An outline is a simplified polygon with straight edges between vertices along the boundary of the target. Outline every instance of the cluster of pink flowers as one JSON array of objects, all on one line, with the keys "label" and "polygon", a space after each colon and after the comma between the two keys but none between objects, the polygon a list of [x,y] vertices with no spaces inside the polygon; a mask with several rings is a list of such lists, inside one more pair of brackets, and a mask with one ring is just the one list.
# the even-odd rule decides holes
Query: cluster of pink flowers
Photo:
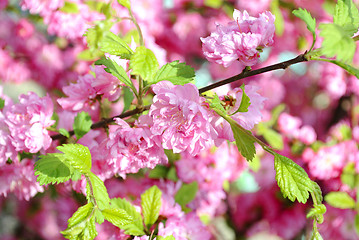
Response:
[{"label": "cluster of pink flowers", "polygon": [[233,15],[235,21],[231,22],[226,26],[218,25],[216,31],[212,33],[209,37],[201,38],[203,45],[203,50],[204,54],[209,61],[215,62],[224,66],[227,67],[237,60],[246,66],[251,66],[257,63],[259,58],[259,54],[263,48],[273,44],[273,37],[275,29],[274,24],[275,17],[269,12],[261,13],[258,18],[250,17],[247,11],[239,12],[241,11],[235,9]]}]

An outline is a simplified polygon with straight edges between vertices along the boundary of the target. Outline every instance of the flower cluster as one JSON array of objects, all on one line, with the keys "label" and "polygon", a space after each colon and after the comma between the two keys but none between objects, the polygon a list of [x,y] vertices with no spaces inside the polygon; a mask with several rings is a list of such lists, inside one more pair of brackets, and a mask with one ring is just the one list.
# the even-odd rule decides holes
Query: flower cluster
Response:
[{"label": "flower cluster", "polygon": [[263,48],[273,44],[273,37],[275,28],[274,23],[275,17],[269,12],[261,13],[258,18],[249,16],[248,12],[246,11],[241,12],[235,9],[232,17],[236,20],[231,22],[227,26],[217,25],[216,31],[211,33],[210,37],[202,38],[203,46],[203,50],[204,54],[209,61],[221,64],[225,67],[230,66],[236,59],[246,66],[251,66],[257,63],[259,56],[259,54]]}]

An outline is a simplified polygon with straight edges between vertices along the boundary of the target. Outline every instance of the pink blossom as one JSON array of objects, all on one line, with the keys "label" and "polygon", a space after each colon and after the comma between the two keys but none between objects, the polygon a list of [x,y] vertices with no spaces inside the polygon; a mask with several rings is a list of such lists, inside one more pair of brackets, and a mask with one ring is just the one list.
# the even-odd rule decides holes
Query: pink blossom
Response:
[{"label": "pink blossom", "polygon": [[158,135],[162,136],[162,141],[164,149],[172,149],[176,153],[182,152],[186,150],[193,156],[197,154],[202,150],[207,148],[213,141],[212,139],[216,138],[216,134],[209,122],[210,118],[208,111],[201,105],[203,99],[199,97],[198,88],[192,84],[186,84],[183,86],[176,86],[171,83],[166,81],[162,81],[154,86],[153,90],[156,94],[150,109],[149,114],[153,119],[153,126],[151,127],[151,131],[154,135]]},{"label": "pink blossom", "polygon": [[291,115],[286,113],[283,113],[279,116],[278,121],[278,126],[280,131],[285,134],[292,137],[296,136],[299,130],[299,128],[302,124],[302,122],[300,118],[292,116]]},{"label": "pink blossom", "polygon": [[93,70],[95,72],[96,76],[94,80],[91,84],[92,87],[96,90],[97,94],[104,95],[102,96],[109,99],[109,101],[114,101],[118,99],[121,93],[121,88],[124,84],[121,83],[116,77],[109,73],[105,71],[103,66],[100,66],[96,65]]},{"label": "pink blossom", "polygon": [[0,195],[4,195],[6,197],[9,192],[13,193],[20,199],[30,200],[31,197],[35,196],[35,194],[39,192],[43,192],[44,190],[43,186],[40,186],[36,180],[36,176],[34,174],[34,165],[32,160],[25,159],[20,162],[11,164],[6,164],[0,168]]},{"label": "pink blossom", "polygon": [[206,38],[201,38],[203,51],[204,54],[209,61],[221,64],[227,67],[237,60],[246,66],[251,66],[257,63],[259,56],[259,54],[263,48],[273,44],[273,37],[275,28],[274,25],[274,21],[275,17],[269,12],[261,13],[258,18],[251,17],[246,11],[241,12],[235,9],[233,15],[234,21],[230,22],[226,27],[218,24],[215,32],[212,32],[210,36]]},{"label": "pink blossom", "polygon": [[69,98],[61,98],[57,100],[62,107],[67,110],[78,111],[92,109],[96,106],[96,100],[95,100],[97,93],[95,89],[91,85],[94,80],[93,75],[89,74],[84,75],[79,77],[77,83],[72,83],[68,86],[63,87],[63,91]]},{"label": "pink blossom", "polygon": [[32,153],[37,153],[41,148],[45,149],[49,148],[52,141],[46,128],[51,126],[56,121],[51,120],[53,112],[53,104],[50,97],[46,96],[40,99],[34,92],[30,92],[26,95],[22,94],[19,98],[19,103],[11,106],[6,113],[6,119],[5,121],[9,128],[11,134],[12,144],[16,149],[16,151],[28,151]]},{"label": "pink blossom", "polygon": [[53,11],[57,10],[57,9],[62,7],[64,3],[64,0],[22,0],[21,2],[21,6],[23,10],[29,10],[31,14],[39,14],[43,16],[44,15],[48,14]]},{"label": "pink blossom", "polygon": [[164,151],[160,143],[160,138],[157,136],[152,136],[149,126],[151,119],[144,115],[140,119],[139,123],[136,127],[132,128],[124,121],[120,119],[116,119],[116,123],[119,125],[117,129],[111,131],[109,137],[108,141],[106,146],[110,153],[108,158],[110,162],[113,162],[116,169],[123,173],[136,173],[139,169],[147,167],[148,168],[153,168],[158,164],[163,164],[167,163],[167,157],[164,153]]},{"label": "pink blossom", "polygon": [[308,125],[304,125],[306,126],[301,127],[298,133],[298,139],[302,142],[309,145],[313,143],[317,140],[317,135],[313,127]]}]

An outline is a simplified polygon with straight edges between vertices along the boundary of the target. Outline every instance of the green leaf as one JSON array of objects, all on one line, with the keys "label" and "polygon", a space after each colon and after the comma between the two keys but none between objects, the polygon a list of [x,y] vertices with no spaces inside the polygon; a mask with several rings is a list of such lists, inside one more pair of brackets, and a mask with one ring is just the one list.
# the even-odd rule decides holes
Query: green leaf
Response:
[{"label": "green leaf", "polygon": [[222,102],[219,98],[217,94],[215,93],[213,97],[212,101],[210,101],[210,107],[218,110],[224,114],[226,114],[226,110],[224,108],[222,104]]},{"label": "green leaf", "polygon": [[58,150],[64,153],[63,158],[65,162],[69,164],[69,166],[74,168],[74,169],[78,170],[82,173],[86,173],[90,172],[92,163],[91,162],[91,155],[89,150],[87,147],[80,144],[65,144],[57,147]]},{"label": "green leaf", "polygon": [[131,8],[130,4],[130,0],[117,0],[118,3],[123,6],[129,9]]},{"label": "green leaf", "polygon": [[102,213],[100,209],[96,208],[94,208],[94,213],[95,219],[98,224],[102,224],[103,223],[105,219],[103,214]]},{"label": "green leaf", "polygon": [[355,201],[348,193],[344,192],[331,192],[327,194],[324,199],[330,205],[336,208],[345,209],[354,209],[355,207]]},{"label": "green leaf", "polygon": [[194,69],[190,66],[185,64],[186,63],[181,63],[177,60],[170,63],[168,63],[162,66],[156,73],[153,79],[149,84],[153,84],[157,83],[161,81],[169,81],[175,85],[183,85],[187,83],[189,83],[194,80],[195,74],[195,73]]},{"label": "green leaf", "polygon": [[204,3],[205,6],[213,8],[218,9],[222,6],[223,2],[223,0],[205,0]]},{"label": "green leaf", "polygon": [[321,189],[319,185],[314,181],[312,181],[313,190],[312,193],[315,199],[313,199],[314,202],[318,204],[322,203],[323,199],[323,197]]},{"label": "green leaf", "polygon": [[156,239],[159,240],[177,240],[173,237],[175,236],[170,235],[170,236],[163,237],[161,236],[157,236]]},{"label": "green leaf", "polygon": [[335,24],[320,24],[319,29],[321,30],[320,35],[324,38],[322,44],[322,53],[326,56],[330,58],[336,56],[338,61],[351,62],[354,56],[356,45],[354,41],[351,37],[347,35],[343,28]]},{"label": "green leaf", "polygon": [[177,182],[179,179],[177,175],[176,167],[174,166],[172,166],[168,171],[166,177],[167,179],[172,181]]},{"label": "green leaf", "polygon": [[342,27],[348,36],[351,37],[358,31],[359,25],[359,13],[357,8],[355,4],[352,0],[338,0],[335,8],[335,12],[333,18],[333,22],[338,25]]},{"label": "green leaf", "polygon": [[64,5],[59,11],[66,13],[72,14],[76,14],[79,13],[79,9],[76,3],[66,1],[65,0]]},{"label": "green leaf", "polygon": [[0,98],[0,110],[2,110],[4,108],[5,104],[5,100],[2,98]]},{"label": "green leaf", "polygon": [[186,205],[192,201],[196,196],[198,189],[198,184],[195,180],[194,182],[187,184],[183,183],[181,187],[177,192],[175,196],[175,200],[181,207],[185,209]]},{"label": "green leaf", "polygon": [[90,131],[92,123],[91,116],[86,112],[82,112],[78,113],[74,120],[74,126],[73,124],[75,134],[77,139],[78,140],[84,136],[84,135]]},{"label": "green leaf", "polygon": [[131,49],[125,41],[118,36],[113,33],[109,31],[105,32],[103,37],[99,43],[98,43],[102,52],[108,53],[112,55],[116,55],[119,56],[124,59],[130,59],[133,53],[132,49]]},{"label": "green leaf", "polygon": [[124,199],[118,198],[113,198],[115,199],[111,199],[111,207],[119,209],[123,209],[128,215],[132,217],[132,222],[121,227],[121,229],[125,229],[125,234],[136,236],[145,235],[144,230],[142,217],[140,213],[136,211],[136,209],[131,203]]},{"label": "green leaf", "polygon": [[48,153],[50,154],[40,156],[40,159],[36,162],[34,167],[35,171],[35,176],[38,176],[37,180],[40,184],[41,185],[50,184],[48,183],[54,184],[64,182],[69,180],[71,176],[71,171],[67,165],[61,160],[62,154],[56,153]]},{"label": "green leaf", "polygon": [[316,25],[316,19],[312,17],[310,13],[305,9],[300,8],[297,10],[292,11],[293,14],[304,21],[306,23],[307,27],[307,29],[311,32],[313,37],[313,41],[311,49],[314,45],[316,41],[316,35],[315,31]]},{"label": "green leaf", "polygon": [[[355,76],[358,80],[359,78],[359,69],[340,61],[336,60],[334,60],[326,59],[325,61],[333,63],[339,66],[345,70],[350,74]],[[315,60],[321,60],[319,59],[312,59]]]},{"label": "green leaf", "polygon": [[281,150],[283,149],[284,145],[282,135],[272,129],[268,127],[263,123],[259,123],[257,126],[257,132],[259,135],[263,135],[264,139],[269,143],[269,145],[276,149]]},{"label": "green leaf", "polygon": [[275,160],[276,180],[279,186],[284,197],[288,197],[292,201],[298,200],[298,202],[305,203],[309,197],[309,193],[314,191],[312,182],[305,171],[298,165],[290,159],[279,154],[274,153]]},{"label": "green leaf", "polygon": [[62,128],[60,128],[59,131],[60,134],[68,138],[70,138],[70,134],[66,129]]},{"label": "green leaf", "polygon": [[166,178],[167,174],[169,170],[168,167],[167,167],[163,165],[156,165],[156,167],[150,171],[148,177],[153,179],[157,179]]},{"label": "green leaf", "polygon": [[284,31],[284,19],[281,11],[279,6],[280,6],[279,0],[273,0],[271,3],[270,7],[270,11],[275,15],[275,31],[276,35],[281,36],[283,36],[282,35]]},{"label": "green leaf", "polygon": [[95,227],[95,218],[93,214],[93,211],[94,207],[92,203],[89,203],[79,208],[68,221],[68,225],[67,229],[61,232],[64,236],[65,238],[70,239],[94,239],[97,235],[98,234]]},{"label": "green leaf", "polygon": [[324,218],[323,216],[326,211],[326,208],[324,204],[320,204],[318,205],[314,205],[314,208],[311,208],[309,212],[308,212],[306,217],[309,218],[314,218],[319,224],[323,223]]},{"label": "green leaf", "polygon": [[132,219],[132,217],[128,215],[126,211],[122,209],[105,209],[101,211],[106,220],[110,222],[114,225],[122,229],[123,226],[131,223]]},{"label": "green leaf", "polygon": [[356,176],[355,163],[353,162],[349,163],[348,163],[344,168],[340,177],[340,178],[342,182],[343,183],[347,185],[352,189],[354,189],[356,185]]},{"label": "green leaf", "polygon": [[318,224],[314,221],[313,225],[313,229],[312,233],[311,240],[323,240],[323,239],[318,230],[316,225]]},{"label": "green leaf", "polygon": [[250,102],[250,98],[246,95],[245,90],[245,86],[243,83],[240,88],[242,89],[242,96],[240,105],[238,109],[233,113],[230,115],[233,115],[239,112],[248,112],[248,107],[249,107],[251,103]]},{"label": "green leaf", "polygon": [[95,63],[95,65],[102,65],[106,66],[105,71],[109,73],[110,73],[117,78],[122,82],[129,87],[134,91],[136,91],[136,90],[133,84],[127,75],[126,71],[124,70],[122,66],[119,65],[114,61],[110,59],[103,58],[98,60]]},{"label": "green leaf", "polygon": [[[90,179],[91,187],[88,181],[86,188],[87,197],[88,196],[92,196],[92,193],[100,210],[109,208],[110,206],[110,199],[103,181],[101,179],[91,172],[88,175],[89,181]],[[92,185],[92,190],[91,188]]]},{"label": "green leaf", "polygon": [[128,110],[129,110],[130,106],[131,108],[132,102],[134,98],[133,92],[128,88],[127,87],[123,87],[122,89],[124,101],[124,106],[122,112],[123,113]]},{"label": "green leaf", "polygon": [[141,201],[142,213],[144,218],[144,222],[146,226],[150,227],[151,226],[156,222],[158,218],[161,205],[161,197],[162,193],[158,188],[158,187],[154,185],[141,195]]},{"label": "green leaf", "polygon": [[105,33],[109,32],[109,30],[112,26],[113,24],[112,22],[108,20],[103,20],[105,21],[99,21],[94,27],[90,28],[88,28],[84,35],[86,38],[87,44],[89,48],[91,54],[87,53],[87,55],[85,54],[81,54],[85,56],[81,56],[79,57],[86,58],[92,58],[100,54],[98,49],[99,47],[99,43],[101,42],[105,35]]},{"label": "green leaf", "polygon": [[135,53],[131,56],[130,61],[129,67],[133,70],[131,74],[134,75],[139,75],[146,81],[151,82],[153,81],[151,81],[154,75],[157,71],[159,67],[158,61],[157,61],[156,57],[152,51],[146,47],[140,46],[141,47],[137,47]]},{"label": "green leaf", "polygon": [[249,137],[253,134],[250,131],[240,128],[238,124],[236,123],[230,123],[231,127],[237,147],[241,154],[241,155],[247,159],[247,161],[252,161],[255,155],[256,151],[253,138]]},{"label": "green leaf", "polygon": [[357,235],[359,236],[359,214],[356,214],[355,217],[354,224]]}]

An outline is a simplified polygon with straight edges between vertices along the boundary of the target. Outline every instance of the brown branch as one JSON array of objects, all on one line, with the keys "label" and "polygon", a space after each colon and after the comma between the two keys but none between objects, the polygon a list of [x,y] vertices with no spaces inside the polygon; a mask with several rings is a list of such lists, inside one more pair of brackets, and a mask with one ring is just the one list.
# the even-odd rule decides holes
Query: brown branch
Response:
[{"label": "brown branch", "polygon": [[[239,74],[234,76],[215,83],[205,87],[199,89],[199,94],[213,89],[233,82],[238,80],[252,76],[271,71],[279,69],[285,69],[291,65],[302,62],[308,61],[304,53],[290,60],[286,61],[259,69],[246,71],[246,70]],[[94,123],[91,127],[91,129],[96,129],[105,127],[109,124],[113,122],[115,118],[124,118],[132,116],[136,114],[142,113],[144,111],[149,109],[151,105],[147,105],[140,109],[136,108],[136,109],[128,111],[116,116],[109,118],[102,119],[101,121]],[[66,137],[60,134],[55,135],[51,136],[52,140],[56,140],[65,139]],[[70,136],[75,135],[73,130],[69,132]]]}]

